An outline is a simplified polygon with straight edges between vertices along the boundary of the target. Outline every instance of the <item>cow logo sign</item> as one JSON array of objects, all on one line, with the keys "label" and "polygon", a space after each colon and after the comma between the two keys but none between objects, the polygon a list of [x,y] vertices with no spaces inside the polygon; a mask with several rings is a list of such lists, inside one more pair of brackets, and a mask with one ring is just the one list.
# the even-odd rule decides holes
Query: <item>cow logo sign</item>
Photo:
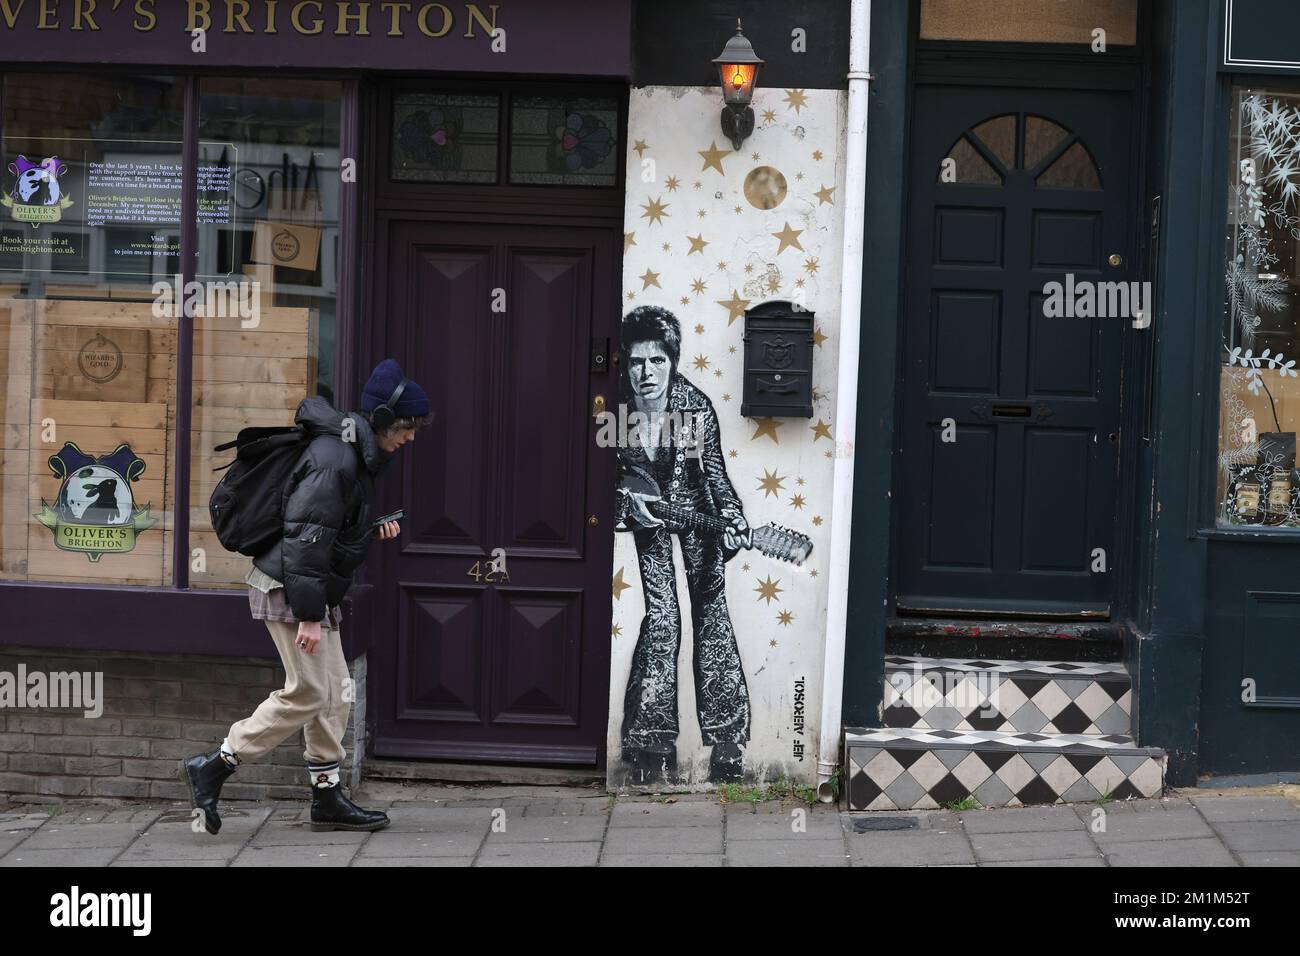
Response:
[{"label": "cow logo sign", "polygon": [[134,549],[138,533],[152,527],[158,520],[149,514],[149,505],[136,506],[131,486],[145,472],[146,463],[125,444],[121,444],[110,454],[96,459],[84,453],[73,442],[67,442],[58,454],[48,459],[49,468],[62,482],[55,504],[51,506],[42,499],[42,511],[34,517],[53,532],[56,546],[61,550],[84,553],[91,562],[97,562],[105,553],[127,553]]},{"label": "cow logo sign", "polygon": [[42,224],[60,222],[62,211],[72,205],[73,200],[62,192],[60,179],[67,171],[67,166],[54,156],[35,162],[20,154],[14,163],[9,164],[8,169],[15,178],[11,192],[0,197],[0,204],[10,209],[12,217],[18,221],[31,223],[35,229]]}]

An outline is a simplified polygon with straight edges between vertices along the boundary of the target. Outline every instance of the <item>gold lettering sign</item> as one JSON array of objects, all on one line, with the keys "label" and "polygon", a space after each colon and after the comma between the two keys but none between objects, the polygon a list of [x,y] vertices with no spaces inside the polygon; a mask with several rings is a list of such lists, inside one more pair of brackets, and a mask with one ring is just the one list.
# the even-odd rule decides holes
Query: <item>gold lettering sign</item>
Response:
[{"label": "gold lettering sign", "polygon": [[[198,30],[240,35],[277,35],[285,21],[295,34],[372,37],[372,12],[384,36],[401,38],[414,31],[433,40],[450,36],[460,23],[464,30],[456,34],[465,39],[489,38],[497,27],[500,4],[347,0],[283,0],[288,12],[281,11],[282,0],[185,0],[183,22],[172,21],[189,35]],[[150,34],[158,28],[160,0],[115,0],[110,4],[87,0],[0,0],[0,22],[12,32],[26,28],[43,31],[100,32],[105,22],[115,16],[130,16],[131,30]]]}]

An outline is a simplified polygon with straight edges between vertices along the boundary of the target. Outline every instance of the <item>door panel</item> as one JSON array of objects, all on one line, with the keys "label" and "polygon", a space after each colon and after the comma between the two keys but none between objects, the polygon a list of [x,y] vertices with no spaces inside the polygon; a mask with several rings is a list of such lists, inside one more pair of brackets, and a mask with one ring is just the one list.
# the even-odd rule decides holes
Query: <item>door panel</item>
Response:
[{"label": "door panel", "polygon": [[910,195],[902,424],[900,430],[899,611],[953,611],[1104,616],[1110,612],[1111,578],[1091,570],[1094,548],[1113,558],[1123,335],[1131,317],[1049,317],[1043,313],[1048,283],[1111,283],[1131,280],[1130,96],[1124,93],[921,85],[917,88]]},{"label": "door panel", "polygon": [[602,761],[608,699],[609,570],[612,560],[613,450],[595,447],[590,407],[593,392],[610,392],[609,373],[588,373],[592,337],[614,336],[620,233],[610,229],[404,219],[382,219],[379,261],[390,263],[377,298],[376,354],[391,355],[429,394],[436,421],[398,455],[399,480],[384,480],[381,508],[407,510],[403,536],[385,549],[376,576],[380,642],[375,661],[376,755],[596,765]]}]

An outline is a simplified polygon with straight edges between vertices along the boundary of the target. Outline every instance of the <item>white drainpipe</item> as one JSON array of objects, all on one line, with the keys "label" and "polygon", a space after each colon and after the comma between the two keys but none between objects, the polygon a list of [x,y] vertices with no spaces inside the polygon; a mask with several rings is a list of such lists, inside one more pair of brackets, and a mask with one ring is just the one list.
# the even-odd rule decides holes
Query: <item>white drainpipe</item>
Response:
[{"label": "white drainpipe", "polygon": [[851,10],[846,147],[845,216],[844,221],[835,433],[836,451],[832,493],[832,513],[826,630],[822,682],[822,703],[818,757],[818,796],[822,802],[832,802],[831,778],[839,762],[847,618],[858,373],[859,365],[867,134],[871,1],[851,0]]}]

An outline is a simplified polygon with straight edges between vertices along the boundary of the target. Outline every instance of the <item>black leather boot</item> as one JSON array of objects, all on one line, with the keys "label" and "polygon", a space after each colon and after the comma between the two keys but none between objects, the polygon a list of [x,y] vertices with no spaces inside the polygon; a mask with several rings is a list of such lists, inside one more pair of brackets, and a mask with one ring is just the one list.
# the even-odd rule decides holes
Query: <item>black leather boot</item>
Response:
[{"label": "black leather boot", "polygon": [[189,787],[194,807],[203,811],[206,831],[214,835],[220,831],[221,822],[217,809],[217,802],[223,783],[234,771],[223,758],[219,748],[211,753],[192,756],[183,762],[183,775]]},{"label": "black leather boot", "polygon": [[310,816],[310,827],[311,831],[348,830],[371,831],[387,827],[391,822],[385,812],[365,810],[353,803],[343,792],[341,785],[321,787],[313,785],[313,792]]}]

